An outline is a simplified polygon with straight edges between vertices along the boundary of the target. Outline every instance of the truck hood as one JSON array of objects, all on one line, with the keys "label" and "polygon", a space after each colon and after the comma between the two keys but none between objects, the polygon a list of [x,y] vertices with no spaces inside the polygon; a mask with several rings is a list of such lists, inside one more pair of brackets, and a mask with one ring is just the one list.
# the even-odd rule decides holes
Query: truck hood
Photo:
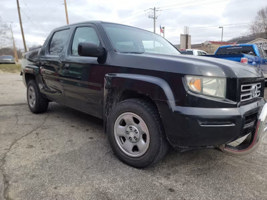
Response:
[{"label": "truck hood", "polygon": [[222,77],[233,78],[244,78],[263,77],[262,73],[260,69],[249,65],[231,61],[220,59],[198,56],[181,55],[173,56],[166,55],[148,54],[136,54],[128,53],[130,54],[120,53],[115,53],[114,56],[108,58],[107,62],[110,62],[111,65],[120,66],[124,66],[132,68],[136,68],[152,70],[159,71],[170,72],[182,74],[198,75],[205,76]]}]

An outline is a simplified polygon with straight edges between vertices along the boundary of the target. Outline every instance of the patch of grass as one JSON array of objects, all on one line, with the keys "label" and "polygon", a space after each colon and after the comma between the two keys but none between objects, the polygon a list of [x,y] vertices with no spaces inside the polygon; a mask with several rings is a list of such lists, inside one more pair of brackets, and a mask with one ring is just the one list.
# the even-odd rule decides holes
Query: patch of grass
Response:
[{"label": "patch of grass", "polygon": [[15,73],[19,73],[21,70],[21,65],[19,64],[0,64],[0,72],[4,72]]}]

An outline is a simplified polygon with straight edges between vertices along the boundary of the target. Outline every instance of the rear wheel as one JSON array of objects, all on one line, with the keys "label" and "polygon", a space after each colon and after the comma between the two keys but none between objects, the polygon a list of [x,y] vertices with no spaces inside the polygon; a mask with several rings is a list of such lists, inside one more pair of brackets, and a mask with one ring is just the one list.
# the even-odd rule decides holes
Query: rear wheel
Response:
[{"label": "rear wheel", "polygon": [[45,98],[40,92],[38,87],[37,86],[36,82],[34,80],[30,80],[27,85],[27,99],[28,105],[31,111],[31,112],[36,113],[42,113],[46,111],[48,107],[48,99]]},{"label": "rear wheel", "polygon": [[117,104],[117,105],[108,118],[107,125],[107,130],[109,141],[114,152],[120,160],[134,167],[143,168],[155,163],[162,159],[166,153],[168,149],[168,144],[163,134],[163,130],[159,116],[155,108],[150,104],[145,101],[138,99],[130,99],[121,102]]}]

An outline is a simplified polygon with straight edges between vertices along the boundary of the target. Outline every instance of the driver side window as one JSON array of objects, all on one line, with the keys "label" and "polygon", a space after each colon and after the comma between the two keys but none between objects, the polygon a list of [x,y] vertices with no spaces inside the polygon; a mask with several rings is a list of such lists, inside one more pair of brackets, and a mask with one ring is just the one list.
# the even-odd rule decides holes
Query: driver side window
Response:
[{"label": "driver side window", "polygon": [[96,32],[92,27],[78,27],[75,32],[72,45],[71,54],[75,56],[78,56],[78,44],[82,42],[91,43],[96,45],[99,46],[100,42]]}]

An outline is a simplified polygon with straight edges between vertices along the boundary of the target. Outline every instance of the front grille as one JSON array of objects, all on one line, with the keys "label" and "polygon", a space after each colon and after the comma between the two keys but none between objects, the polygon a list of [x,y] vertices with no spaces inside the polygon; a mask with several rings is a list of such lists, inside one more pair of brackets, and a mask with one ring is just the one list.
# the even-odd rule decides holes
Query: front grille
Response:
[{"label": "front grille", "polygon": [[250,100],[254,98],[262,96],[261,95],[261,83],[254,83],[250,84],[242,84],[241,87],[241,94],[240,98],[241,102],[244,102]]}]

